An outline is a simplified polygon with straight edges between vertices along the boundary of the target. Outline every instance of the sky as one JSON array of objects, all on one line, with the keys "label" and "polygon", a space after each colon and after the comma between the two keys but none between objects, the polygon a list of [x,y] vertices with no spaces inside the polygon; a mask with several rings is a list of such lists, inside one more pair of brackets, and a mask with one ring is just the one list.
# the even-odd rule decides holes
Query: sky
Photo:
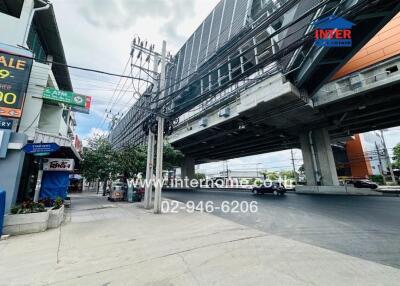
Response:
[{"label": "sky", "polygon": [[[124,72],[124,67],[128,61],[132,40],[136,36],[156,45],[156,50],[160,50],[162,41],[167,40],[167,49],[174,55],[210,12],[219,0],[52,0],[68,64],[120,74]],[[75,92],[92,96],[91,115],[77,114],[77,132],[80,137],[85,140],[95,134],[108,132],[108,119],[105,119],[105,110],[111,110],[113,114],[126,112],[135,100],[132,95],[133,90],[129,83],[116,77],[106,76],[69,69]],[[290,150],[274,153],[229,160],[228,165],[230,169],[239,170],[253,170],[266,169],[272,171],[292,168]],[[386,131],[385,135],[389,151],[400,141],[400,127]],[[198,171],[213,175],[226,168],[226,163],[221,162],[201,165]],[[296,170],[302,163],[301,150],[294,150],[294,155]]]}]

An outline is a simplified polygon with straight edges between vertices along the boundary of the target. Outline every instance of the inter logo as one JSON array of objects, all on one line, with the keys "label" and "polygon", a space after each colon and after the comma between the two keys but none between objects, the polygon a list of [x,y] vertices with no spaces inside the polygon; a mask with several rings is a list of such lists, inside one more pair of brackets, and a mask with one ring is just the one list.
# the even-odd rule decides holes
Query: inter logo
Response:
[{"label": "inter logo", "polygon": [[352,28],[355,24],[340,17],[338,17],[333,15],[328,17],[314,21],[312,24],[315,28],[315,45],[321,47],[352,47]]}]

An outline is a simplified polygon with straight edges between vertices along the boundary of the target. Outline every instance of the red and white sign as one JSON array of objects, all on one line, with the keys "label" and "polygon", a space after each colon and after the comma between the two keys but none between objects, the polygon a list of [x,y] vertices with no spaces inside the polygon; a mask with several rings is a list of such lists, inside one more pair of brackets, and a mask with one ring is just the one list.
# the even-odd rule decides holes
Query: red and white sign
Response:
[{"label": "red and white sign", "polygon": [[75,135],[74,137],[73,144],[75,148],[78,152],[81,152],[83,147],[82,142],[78,136],[79,135]]},{"label": "red and white sign", "polygon": [[53,158],[45,158],[43,164],[43,170],[46,171],[73,171],[74,169],[74,159]]}]

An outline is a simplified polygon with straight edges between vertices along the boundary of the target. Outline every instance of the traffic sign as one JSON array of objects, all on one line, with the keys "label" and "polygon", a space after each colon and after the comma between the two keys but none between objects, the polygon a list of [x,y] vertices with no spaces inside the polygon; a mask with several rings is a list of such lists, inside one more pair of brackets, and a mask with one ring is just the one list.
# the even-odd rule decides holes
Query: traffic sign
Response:
[{"label": "traffic sign", "polygon": [[43,153],[49,153],[56,152],[60,147],[58,144],[54,143],[30,143],[28,144],[27,144],[23,147],[23,151],[28,154]]}]

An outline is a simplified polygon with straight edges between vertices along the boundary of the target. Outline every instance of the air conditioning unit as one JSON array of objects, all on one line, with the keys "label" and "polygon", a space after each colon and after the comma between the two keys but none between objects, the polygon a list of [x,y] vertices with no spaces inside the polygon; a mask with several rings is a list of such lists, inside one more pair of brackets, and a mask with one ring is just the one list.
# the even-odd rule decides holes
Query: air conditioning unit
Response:
[{"label": "air conditioning unit", "polygon": [[226,107],[220,110],[219,111],[219,117],[229,117],[230,115],[230,108],[228,107]]},{"label": "air conditioning unit", "polygon": [[201,120],[200,118],[199,125],[201,127],[206,127],[208,123],[208,119],[206,118],[202,118]]}]

